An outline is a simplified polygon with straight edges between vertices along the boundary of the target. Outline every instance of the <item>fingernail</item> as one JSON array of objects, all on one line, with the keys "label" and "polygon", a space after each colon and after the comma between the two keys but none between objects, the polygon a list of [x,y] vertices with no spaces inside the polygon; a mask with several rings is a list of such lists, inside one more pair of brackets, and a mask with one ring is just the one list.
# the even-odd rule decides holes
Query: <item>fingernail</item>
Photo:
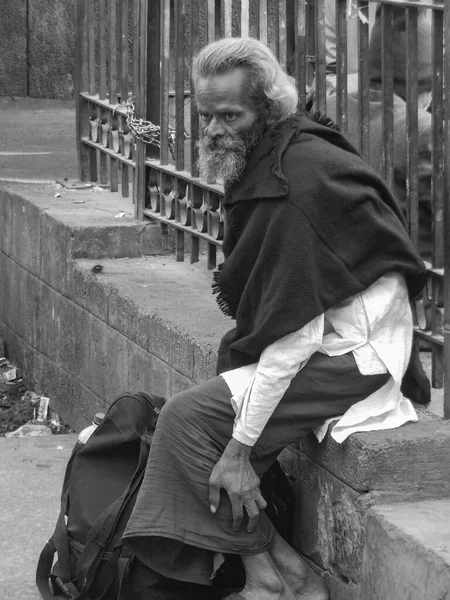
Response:
[{"label": "fingernail", "polygon": [[216,508],[212,505],[210,505],[210,510],[214,515],[216,512]]}]

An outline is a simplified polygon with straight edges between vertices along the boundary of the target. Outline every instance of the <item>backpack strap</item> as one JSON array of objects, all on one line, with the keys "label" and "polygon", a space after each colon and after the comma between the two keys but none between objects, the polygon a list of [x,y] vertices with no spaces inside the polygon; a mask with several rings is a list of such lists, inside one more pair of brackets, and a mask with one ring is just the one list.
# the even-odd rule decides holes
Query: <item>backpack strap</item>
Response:
[{"label": "backpack strap", "polygon": [[53,542],[53,537],[48,540],[48,541],[42,550],[39,557],[36,573],[36,585],[41,595],[44,600],[55,600],[55,596],[50,588],[50,580],[49,578],[53,563],[55,552],[56,554],[56,548]]},{"label": "backpack strap", "polygon": [[[71,581],[70,573],[69,544],[65,522],[65,517],[68,510],[68,496],[69,484],[74,458],[80,448],[75,446],[70,457],[66,468],[61,496],[60,511],[53,536],[47,542],[40,554],[36,571],[36,584],[41,595],[46,600],[53,600],[56,598],[73,598],[78,592],[76,587]],[[57,550],[58,554],[58,571],[61,576],[56,578],[58,587],[64,592],[64,596],[56,595],[50,590],[50,577],[52,569],[54,556]]]},{"label": "backpack strap", "polygon": [[122,495],[109,507],[99,517],[92,527],[87,540],[85,548],[78,560],[76,577],[81,586],[82,592],[75,600],[85,600],[88,592],[95,581],[95,587],[96,593],[95,600],[100,600],[117,576],[117,566],[120,553],[120,547],[115,551],[99,573],[98,571],[101,563],[104,558],[104,550],[109,540],[126,505],[140,487],[144,474],[150,447],[146,441],[142,439],[138,466],[128,487]]}]

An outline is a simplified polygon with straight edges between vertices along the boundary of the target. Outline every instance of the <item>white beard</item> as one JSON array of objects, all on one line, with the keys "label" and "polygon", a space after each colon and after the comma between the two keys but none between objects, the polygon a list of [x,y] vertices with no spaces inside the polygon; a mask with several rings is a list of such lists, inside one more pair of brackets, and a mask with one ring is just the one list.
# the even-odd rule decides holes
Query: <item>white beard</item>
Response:
[{"label": "white beard", "polygon": [[218,178],[222,178],[227,185],[240,179],[247,165],[248,156],[259,142],[262,136],[263,130],[261,126],[256,126],[254,130],[250,133],[244,134],[242,137],[234,138],[228,135],[215,139],[210,138],[204,134],[197,143],[199,154],[197,164],[200,174],[207,182],[212,183]]}]

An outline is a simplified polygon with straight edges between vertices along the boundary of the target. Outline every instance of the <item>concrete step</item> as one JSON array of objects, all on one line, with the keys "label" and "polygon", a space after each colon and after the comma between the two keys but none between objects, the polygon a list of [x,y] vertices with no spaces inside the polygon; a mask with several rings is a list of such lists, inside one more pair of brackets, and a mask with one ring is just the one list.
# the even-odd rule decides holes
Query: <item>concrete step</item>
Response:
[{"label": "concrete step", "polygon": [[450,499],[383,505],[372,508],[367,515],[366,528],[366,543],[363,560],[363,573],[360,600],[448,600],[450,596]]}]

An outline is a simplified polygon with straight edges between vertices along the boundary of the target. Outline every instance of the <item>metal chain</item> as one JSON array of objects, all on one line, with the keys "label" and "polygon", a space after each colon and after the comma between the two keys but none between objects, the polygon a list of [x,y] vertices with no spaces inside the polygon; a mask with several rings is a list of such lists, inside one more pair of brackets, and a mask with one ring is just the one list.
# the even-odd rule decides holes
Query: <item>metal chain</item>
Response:
[{"label": "metal chain", "polygon": [[[119,106],[114,111],[125,115],[126,119],[126,123],[134,138],[143,141],[144,143],[151,144],[159,148],[161,147],[161,131],[160,126],[154,124],[149,121],[141,119],[137,119],[135,115],[135,111],[134,96]],[[171,151],[175,141],[175,129],[169,125],[168,130],[168,140]]]}]

